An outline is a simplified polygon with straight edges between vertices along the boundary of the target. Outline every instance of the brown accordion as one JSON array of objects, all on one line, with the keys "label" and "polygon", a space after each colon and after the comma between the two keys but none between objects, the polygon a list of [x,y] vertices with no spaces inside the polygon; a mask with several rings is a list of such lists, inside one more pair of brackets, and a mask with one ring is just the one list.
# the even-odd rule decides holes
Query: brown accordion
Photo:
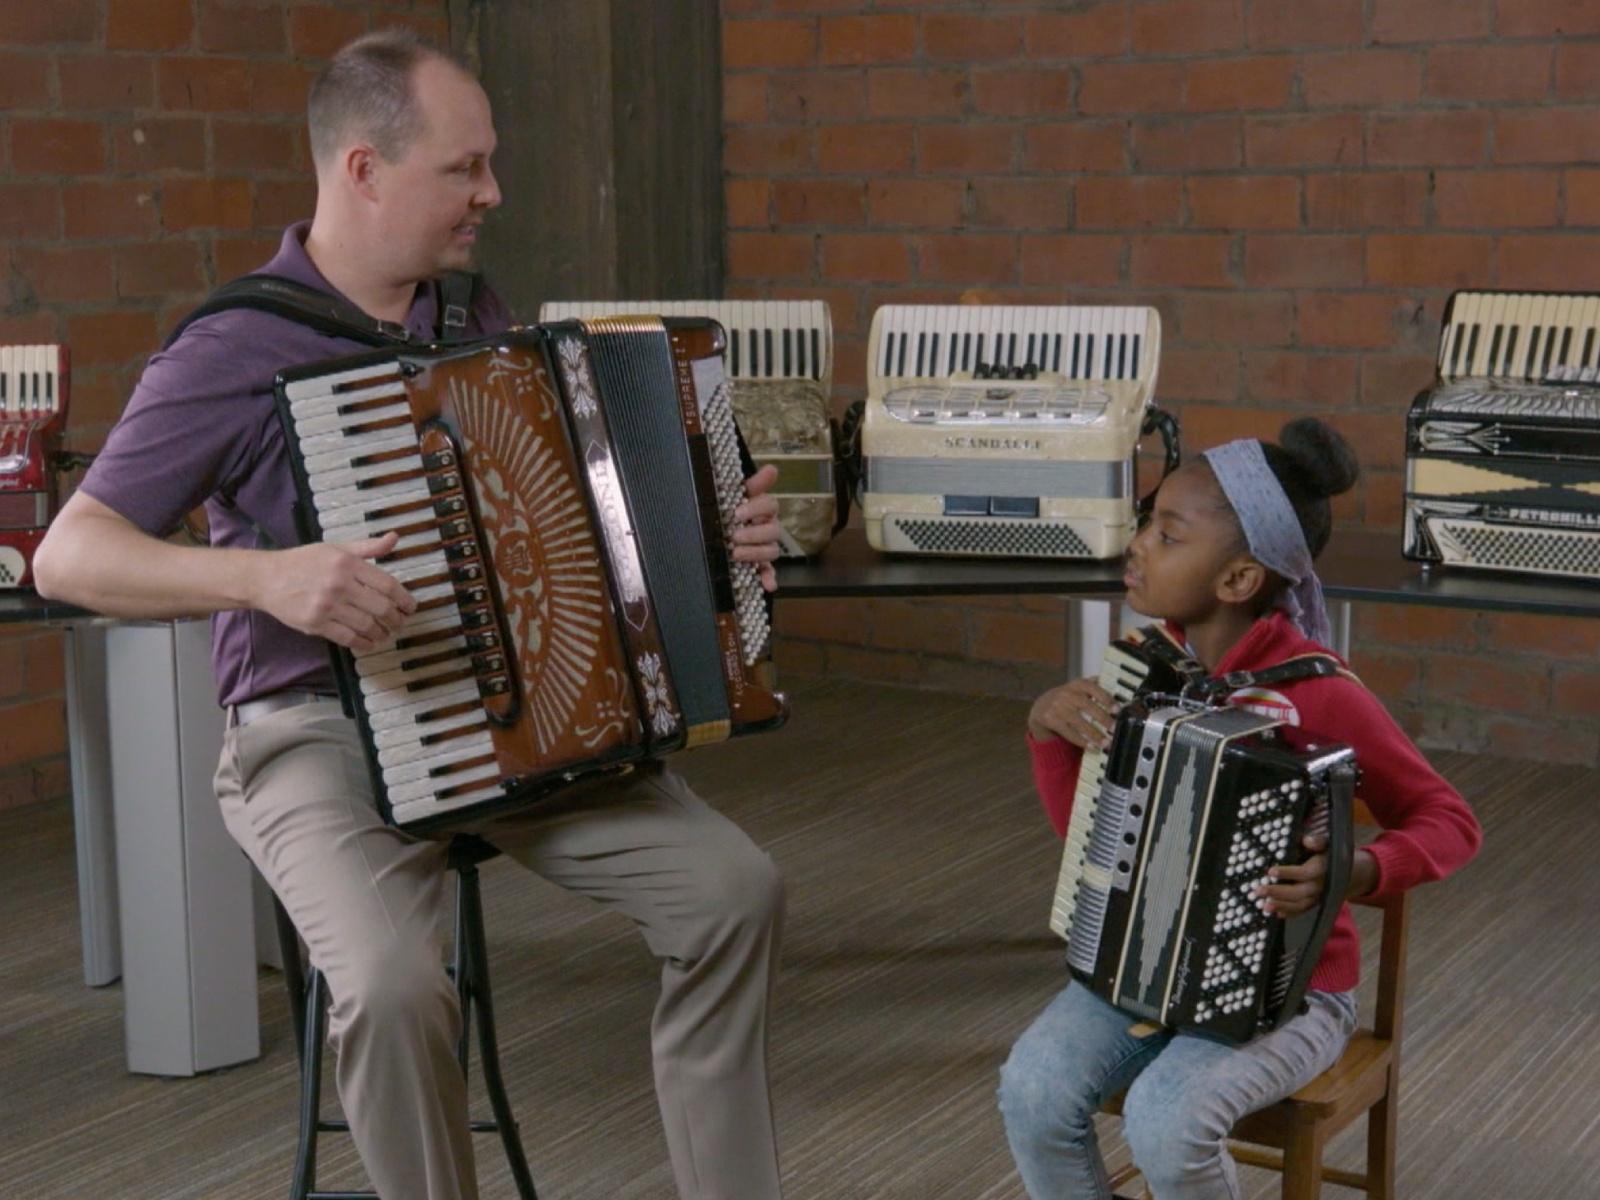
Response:
[{"label": "brown accordion", "polygon": [[617,318],[531,326],[478,342],[379,352],[281,373],[276,386],[299,493],[301,533],[308,540],[355,541],[396,531],[400,541],[379,563],[411,592],[419,606],[392,642],[367,653],[335,652],[343,699],[361,727],[380,810],[391,824],[413,830],[443,827],[524,806],[594,772],[783,723],[788,706],[770,687],[770,624],[756,567],[733,561],[729,532],[744,478],[722,361],[723,330],[706,319]]}]

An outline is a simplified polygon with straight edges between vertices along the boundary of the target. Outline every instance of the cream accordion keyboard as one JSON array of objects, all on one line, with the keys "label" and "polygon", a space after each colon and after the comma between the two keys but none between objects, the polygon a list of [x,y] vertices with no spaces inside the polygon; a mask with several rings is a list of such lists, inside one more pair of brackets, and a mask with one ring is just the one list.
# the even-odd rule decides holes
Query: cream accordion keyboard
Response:
[{"label": "cream accordion keyboard", "polygon": [[[864,476],[861,500],[868,540],[879,551],[954,555],[1107,558],[1120,555],[1135,530],[1135,454],[1151,408],[1160,352],[1160,318],[1155,308],[1046,306],[884,306],[874,316],[868,346],[868,388],[860,434]],[[1176,461],[1175,428],[1167,422],[1168,470]]]},{"label": "cream accordion keyboard", "polygon": [[823,301],[677,301],[631,300],[616,302],[548,302],[541,308],[541,321],[644,313],[715,319],[728,335],[725,363],[736,422],[757,465],[776,465],[779,475],[773,491],[778,499],[784,557],[805,557],[822,551],[843,521],[845,496],[836,481],[835,438],[831,406],[833,339],[829,308]]},{"label": "cream accordion keyboard", "polygon": [[1415,399],[1408,414],[1403,554],[1410,559],[1462,567],[1600,579],[1600,385],[1600,295],[1479,292],[1456,292],[1447,305],[1440,342],[1437,383]]}]

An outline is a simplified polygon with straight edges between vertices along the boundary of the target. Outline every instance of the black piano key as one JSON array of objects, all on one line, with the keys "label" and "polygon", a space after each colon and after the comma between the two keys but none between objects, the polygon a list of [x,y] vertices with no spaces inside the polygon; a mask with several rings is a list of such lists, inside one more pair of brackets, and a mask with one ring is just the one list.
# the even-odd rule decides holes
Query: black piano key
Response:
[{"label": "black piano key", "polygon": [[1095,335],[1088,333],[1085,337],[1086,348],[1085,353],[1085,377],[1097,377],[1097,367],[1095,357]]},{"label": "black piano key", "polygon": [[729,365],[730,374],[735,377],[740,377],[740,342],[738,330],[729,330]]},{"label": "black piano key", "polygon": [[1014,332],[1007,338],[1006,353],[1006,366],[1015,366],[1017,363],[1017,336]]},{"label": "black piano key", "polygon": [[753,377],[759,377],[761,373],[761,365],[759,357],[759,348],[758,333],[754,328],[748,331],[748,362],[746,368],[746,375]]},{"label": "black piano key", "polygon": [[1132,365],[1130,373],[1130,377],[1136,377],[1139,369],[1139,365],[1142,360],[1142,334],[1135,333],[1132,339]]},{"label": "black piano key", "polygon": [[972,337],[971,333],[964,333],[962,338],[961,370],[966,371],[971,371],[972,355]]},{"label": "black piano key", "polygon": [[1493,375],[1497,373],[1504,326],[1496,325],[1491,336],[1491,343],[1487,360],[1485,375]]},{"label": "black piano key", "polygon": [[1482,325],[1475,322],[1471,327],[1467,348],[1463,361],[1458,361],[1451,373],[1457,373],[1470,367],[1471,362],[1475,361]]},{"label": "black piano key", "polygon": [[805,331],[796,331],[795,339],[796,347],[796,373],[798,377],[814,376],[814,372],[808,368],[807,357],[807,339]]},{"label": "black piano key", "polygon": [[783,373],[785,377],[793,377],[794,373],[792,349],[792,331],[786,327],[782,332]]},{"label": "black piano key", "polygon": [[931,336],[929,362],[929,375],[939,375],[939,368],[938,361],[940,336],[938,332],[934,332]]},{"label": "black piano key", "polygon": [[763,351],[764,357],[762,365],[762,374],[767,377],[775,375],[774,366],[775,362],[773,338],[773,331],[769,328],[763,330]]},{"label": "black piano key", "polygon": [[1582,367],[1589,367],[1591,363],[1596,340],[1596,330],[1592,327],[1586,331],[1581,363]]},{"label": "black piano key", "polygon": [[1540,371],[1540,377],[1548,376],[1550,370],[1557,339],[1555,327],[1551,327],[1547,333],[1545,349]]},{"label": "black piano key", "polygon": [[1508,330],[1503,360],[1499,371],[1494,373],[1505,376],[1512,374],[1512,365],[1515,359],[1515,354],[1520,330],[1514,326]]},{"label": "black piano key", "polygon": [[1061,369],[1062,344],[1063,340],[1059,333],[1051,336],[1051,361],[1050,370],[1059,373]]},{"label": "black piano key", "polygon": [[927,368],[926,356],[927,348],[927,335],[925,331],[920,331],[917,337],[917,346],[915,364],[915,374],[919,377],[925,377],[931,373]]},{"label": "black piano key", "polygon": [[822,358],[820,354],[820,330],[812,329],[810,333],[812,368],[812,377],[821,380],[823,369]]},{"label": "black piano key", "polygon": [[1127,352],[1128,348],[1127,339],[1125,335],[1117,337],[1117,359],[1116,378],[1125,379],[1129,377],[1130,373],[1127,368]]},{"label": "black piano key", "polygon": [[907,334],[900,335],[898,362],[893,373],[899,376],[905,376],[907,346],[910,337]]},{"label": "black piano key", "polygon": [[1032,364],[1036,362],[1035,354],[1036,334],[1030,333],[1027,338],[1024,363],[1027,364]]},{"label": "black piano key", "polygon": [[1571,365],[1570,355],[1574,331],[1573,327],[1569,326],[1564,329],[1560,353],[1560,365]]},{"label": "black piano key", "polygon": [[54,389],[53,387],[55,375],[52,373],[46,373],[44,377],[45,389],[45,397],[48,407],[54,409]]},{"label": "black piano key", "polygon": [[1543,327],[1536,325],[1531,327],[1526,361],[1522,369],[1516,373],[1524,378],[1532,378],[1537,368],[1541,338],[1544,332]]}]

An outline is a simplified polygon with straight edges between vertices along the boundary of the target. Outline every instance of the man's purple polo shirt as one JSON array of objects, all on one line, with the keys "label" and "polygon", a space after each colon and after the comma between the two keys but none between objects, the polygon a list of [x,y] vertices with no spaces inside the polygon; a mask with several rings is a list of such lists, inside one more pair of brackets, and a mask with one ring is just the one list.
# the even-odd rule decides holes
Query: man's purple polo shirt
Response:
[{"label": "man's purple polo shirt", "polygon": [[[299,543],[293,517],[295,494],[287,450],[274,402],[273,380],[279,370],[372,349],[360,343],[326,335],[301,324],[253,309],[232,309],[195,321],[171,348],[152,356],[122,415],[80,486],[93,497],[153,536],[166,537],[203,501],[209,518],[211,545],[226,548],[289,547]],[[259,611],[233,610],[213,616],[213,664],[221,704],[239,704],[281,689],[333,690],[327,642],[301,634]],[[278,254],[260,270],[334,292],[303,249],[308,221],[286,229]],[[469,318],[468,332],[477,337],[502,331],[511,321],[498,299],[485,287]],[[421,288],[406,325],[419,338],[432,338],[437,309],[431,288]],[[258,528],[271,542],[258,542]]]}]

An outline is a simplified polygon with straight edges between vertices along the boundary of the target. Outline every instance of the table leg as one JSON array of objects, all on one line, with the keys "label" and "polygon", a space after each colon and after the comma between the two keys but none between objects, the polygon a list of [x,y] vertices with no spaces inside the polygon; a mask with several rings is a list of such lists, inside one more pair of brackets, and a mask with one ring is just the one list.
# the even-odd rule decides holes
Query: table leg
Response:
[{"label": "table leg", "polygon": [[250,864],[225,830],[212,785],[224,727],[209,669],[209,637],[206,621],[185,621],[168,624],[115,626],[107,634],[106,677],[116,809],[117,870],[121,907],[125,1020],[129,1070],[160,1075],[190,1075],[258,1057],[260,1050]]},{"label": "table leg", "polygon": [[120,978],[121,968],[115,848],[105,674],[105,629],[99,625],[78,624],[64,632],[66,709],[73,800],[84,979],[88,986],[105,986]]},{"label": "table leg", "polygon": [[1098,675],[1105,648],[1112,639],[1113,605],[1111,601],[1069,598],[1067,602],[1065,664],[1072,679]]}]

